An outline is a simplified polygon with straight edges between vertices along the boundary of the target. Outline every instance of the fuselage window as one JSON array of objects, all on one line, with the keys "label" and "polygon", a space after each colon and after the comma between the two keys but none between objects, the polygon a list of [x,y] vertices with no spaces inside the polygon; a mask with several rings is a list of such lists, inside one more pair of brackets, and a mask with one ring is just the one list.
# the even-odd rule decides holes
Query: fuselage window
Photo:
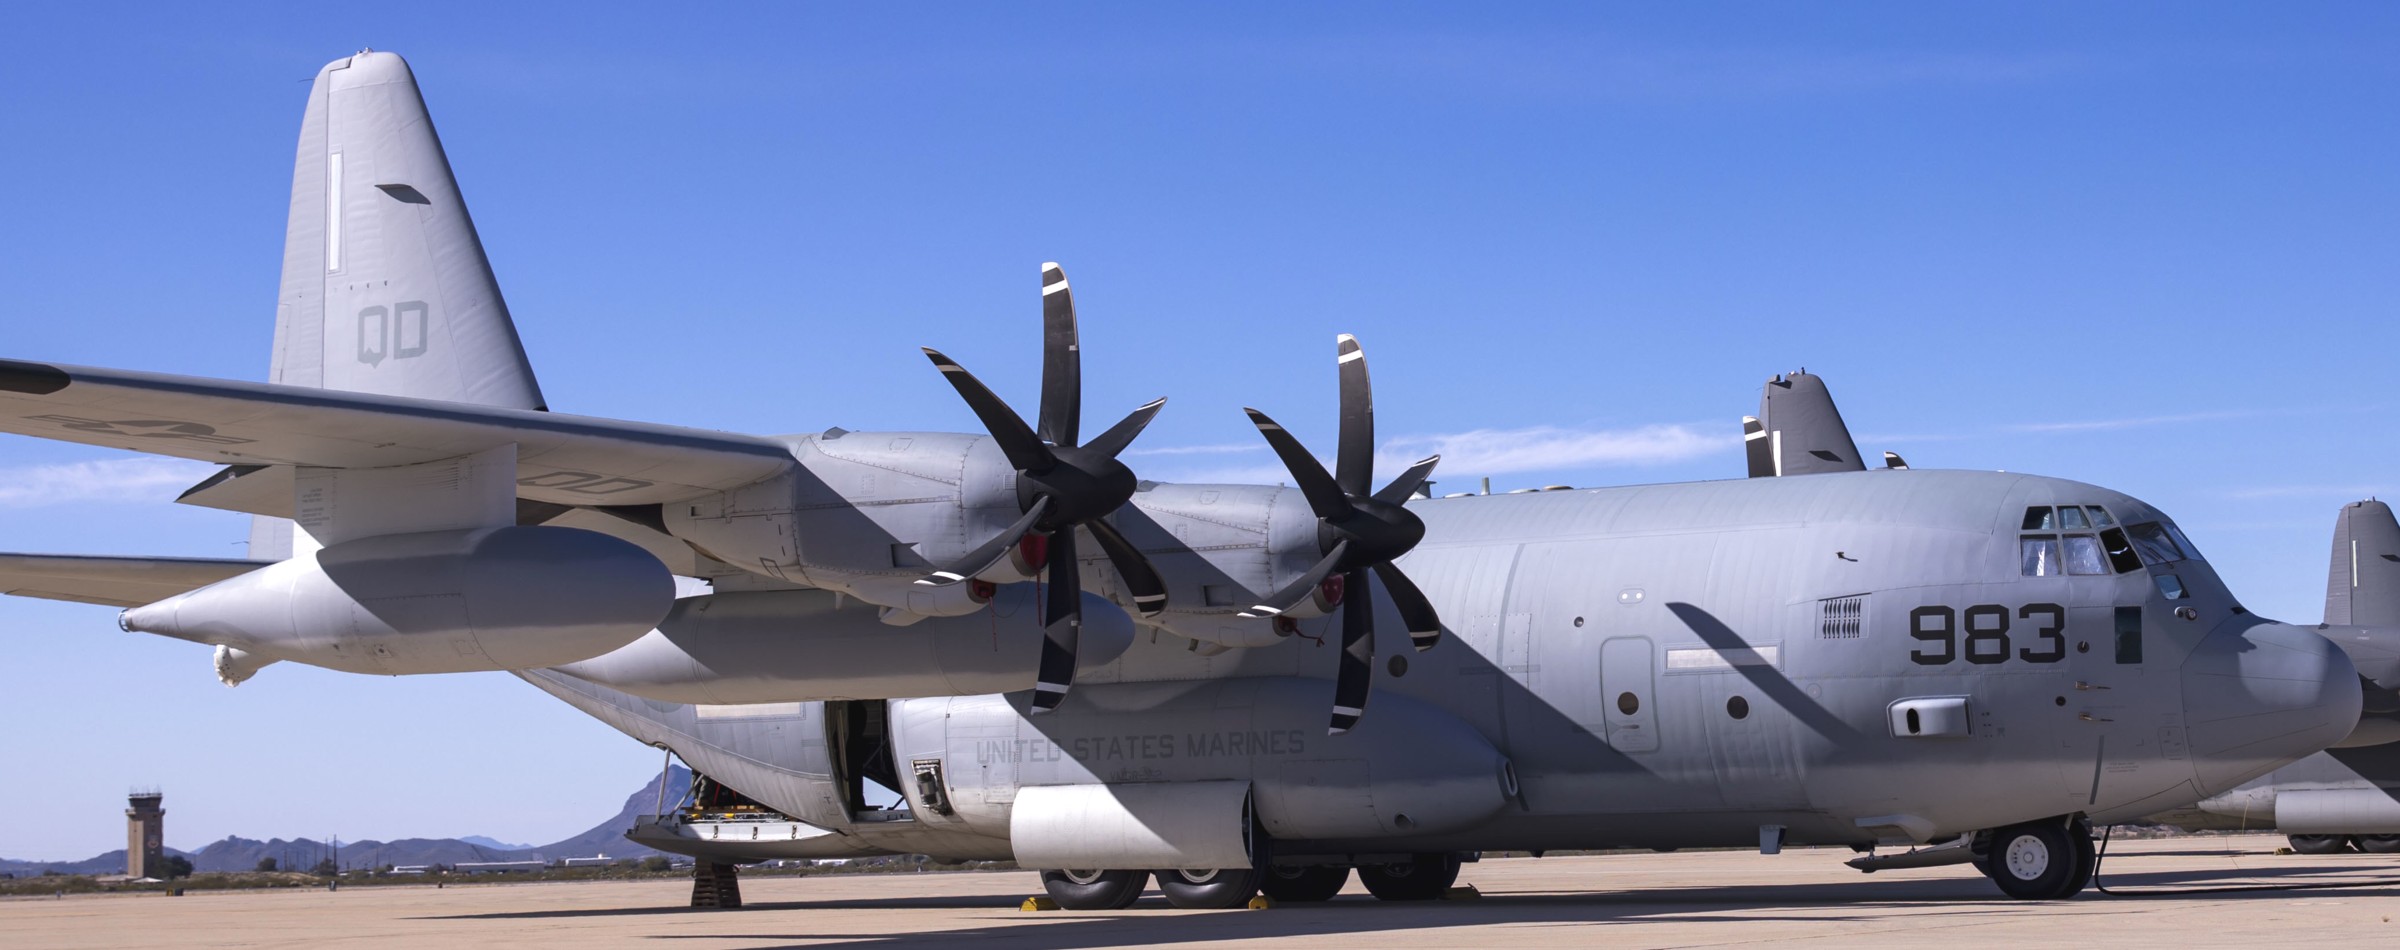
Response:
[{"label": "fuselage window", "polygon": [[2143,662],[2142,626],[2141,607],[2120,606],[2115,609],[2114,617],[2115,637],[2115,659],[2118,664],[2134,665]]},{"label": "fuselage window", "polygon": [[2116,524],[2109,514],[2101,506],[2086,506],[2094,526],[2102,528],[2112,527]]},{"label": "fuselage window", "polygon": [[2048,506],[2036,506],[2028,508],[2021,530],[2032,531],[2048,531],[2057,529],[2055,510]]},{"label": "fuselage window", "polygon": [[2076,506],[2063,506],[2058,509],[2059,513],[2060,528],[2066,530],[2078,530],[2087,529],[2091,527],[2087,516],[2083,508]]},{"label": "fuselage window", "polygon": [[2161,593],[2166,599],[2173,600],[2183,599],[2186,595],[2186,591],[2179,578],[2176,574],[2163,573],[2154,575],[2154,581]]}]

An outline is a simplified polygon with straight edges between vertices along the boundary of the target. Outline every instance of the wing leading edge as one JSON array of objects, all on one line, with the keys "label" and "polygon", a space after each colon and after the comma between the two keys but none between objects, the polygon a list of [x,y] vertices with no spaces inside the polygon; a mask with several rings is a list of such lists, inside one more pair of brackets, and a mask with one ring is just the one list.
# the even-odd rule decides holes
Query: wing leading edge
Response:
[{"label": "wing leading edge", "polygon": [[795,465],[789,448],[773,439],[713,431],[425,399],[0,359],[0,432],[234,465],[297,465],[333,468],[379,468],[451,458],[510,443],[517,444],[519,497],[566,505],[645,505],[682,500],[763,480]]}]

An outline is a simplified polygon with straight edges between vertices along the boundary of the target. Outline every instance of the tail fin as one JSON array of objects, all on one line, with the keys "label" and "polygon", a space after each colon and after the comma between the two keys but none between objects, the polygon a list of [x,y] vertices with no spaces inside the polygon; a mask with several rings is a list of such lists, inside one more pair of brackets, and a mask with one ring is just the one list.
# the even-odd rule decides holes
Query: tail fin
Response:
[{"label": "tail fin", "polygon": [[295,162],[271,382],[528,409],[547,408],[414,79],[404,59],[393,53],[368,51],[327,64],[314,80],[304,118]]},{"label": "tail fin", "polygon": [[1842,418],[1822,380],[1815,375],[1798,372],[1770,379],[1764,386],[1757,420],[1744,418],[1750,477],[1864,471],[1865,465]]},{"label": "tail fin", "polygon": [[2348,504],[2338,514],[2330,564],[2324,622],[2329,624],[2400,627],[2400,524],[2389,505],[2372,499]]},{"label": "tail fin", "polygon": [[[529,409],[547,408],[410,68],[395,53],[367,51],[326,64],[314,80],[304,115],[295,161],[270,381],[291,385]],[[293,539],[289,520],[260,516],[252,524],[252,557],[289,557]]]}]

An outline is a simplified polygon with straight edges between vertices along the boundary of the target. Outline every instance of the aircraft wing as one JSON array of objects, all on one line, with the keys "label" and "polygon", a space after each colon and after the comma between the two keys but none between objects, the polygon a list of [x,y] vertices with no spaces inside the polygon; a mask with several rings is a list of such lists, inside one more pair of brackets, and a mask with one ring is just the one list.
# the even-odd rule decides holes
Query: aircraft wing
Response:
[{"label": "aircraft wing", "polygon": [[794,464],[789,448],[771,439],[721,432],[424,399],[0,359],[0,431],[239,466],[286,464],[334,468],[379,468],[456,457],[510,443],[517,443],[519,497],[568,505],[639,505],[677,501],[770,478]]},{"label": "aircraft wing", "polygon": [[0,594],[123,607],[142,606],[263,567],[273,562],[236,559],[20,554],[0,554]]}]

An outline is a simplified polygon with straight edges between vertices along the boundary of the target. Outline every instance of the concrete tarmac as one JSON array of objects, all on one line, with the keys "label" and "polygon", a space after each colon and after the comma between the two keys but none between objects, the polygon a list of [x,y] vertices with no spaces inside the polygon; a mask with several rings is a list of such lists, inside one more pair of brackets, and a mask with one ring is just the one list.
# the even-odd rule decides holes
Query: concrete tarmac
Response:
[{"label": "concrete tarmac", "polygon": [[2022,903],[2002,899],[1990,883],[1966,866],[1863,874],[1842,865],[1846,849],[1793,849],[1776,856],[1728,852],[1493,860],[1467,866],[1460,878],[1481,890],[1482,898],[1407,905],[1376,902],[1355,883],[1333,902],[1251,911],[1184,912],[1171,909],[1152,891],[1134,911],[1021,913],[1017,904],[1040,888],[1030,872],[849,875],[744,879],[741,911],[691,910],[686,881],[347,888],[340,891],[195,892],[177,899],[154,894],[0,900],[0,945],[15,950],[100,947],[255,948],[426,947],[430,948],[645,947],[679,950],[827,945],[886,947],[970,941],[975,948],[1083,948],[1137,946],[1461,947],[1704,946],[1766,943],[1836,947],[2145,946],[2222,947],[2391,945],[2400,935],[2400,855],[2277,856],[2281,837],[2257,835],[2116,842],[2102,867],[2101,886],[2070,902]]}]

